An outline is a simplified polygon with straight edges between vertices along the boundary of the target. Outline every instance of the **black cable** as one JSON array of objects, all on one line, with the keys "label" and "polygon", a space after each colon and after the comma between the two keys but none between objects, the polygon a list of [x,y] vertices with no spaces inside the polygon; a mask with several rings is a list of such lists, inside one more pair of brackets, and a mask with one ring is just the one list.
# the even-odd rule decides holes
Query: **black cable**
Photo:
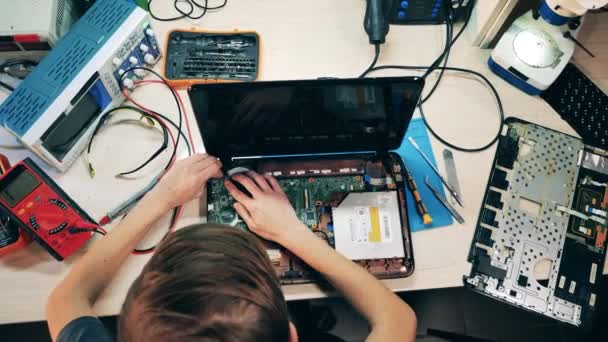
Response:
[{"label": "black cable", "polygon": [[[465,20],[463,25],[459,31],[453,39],[450,37],[449,43],[446,43],[446,47],[444,51],[443,68],[447,67],[449,56],[451,52],[452,47],[461,36],[463,34],[469,23],[472,15],[473,8],[475,4],[473,0],[468,9]],[[442,69],[440,74],[432,89],[421,102],[423,105],[432,96],[438,87],[441,81],[444,74],[445,69]],[[454,34],[453,33],[453,13],[452,9],[448,4],[448,14],[446,22],[446,25],[451,26],[451,31],[450,35]]]},{"label": "black cable", "polygon": [[[173,126],[176,130],[180,128],[178,126],[175,122],[164,115],[155,111],[152,111],[153,113],[161,118],[166,121]],[[192,155],[192,148],[183,130],[179,130],[179,131],[178,135],[182,137],[183,138],[186,145],[188,151],[188,155]]]},{"label": "black cable", "polygon": [[[360,77],[365,77],[368,73],[385,69],[392,69],[411,70],[426,71],[422,77],[424,79],[433,72],[437,70],[441,71],[436,82],[428,94],[420,101],[418,105],[424,124],[434,137],[446,146],[461,152],[480,152],[490,147],[500,139],[505,117],[502,102],[498,93],[493,85],[486,77],[479,73],[472,70],[461,68],[447,67],[449,57],[451,48],[464,32],[470,21],[474,4],[474,0],[468,10],[464,24],[454,38],[452,38],[453,32],[453,24],[452,20],[453,14],[451,7],[447,8],[448,14],[446,22],[446,45],[442,54],[429,67],[419,66],[399,66],[393,65],[373,67],[368,68]],[[482,79],[491,89],[497,101],[500,119],[499,129],[496,135],[491,142],[483,146],[475,148],[465,148],[457,146],[449,142],[434,131],[428,122],[424,113],[422,106],[434,93],[438,86],[443,76],[445,71],[458,71],[472,74]],[[442,66],[439,65],[443,62]]]},{"label": "black cable", "polygon": [[[120,76],[119,83],[122,91],[123,89],[123,81],[124,79],[130,71],[141,70],[147,71],[159,78],[170,91],[173,96],[178,109],[178,113],[179,119],[177,127],[178,132],[182,132],[183,115],[179,99],[175,90],[160,74],[149,68],[137,66],[128,69]],[[168,236],[177,222],[180,207],[174,208],[168,231],[161,240],[162,241]],[[178,133],[171,158],[165,168],[165,170],[168,170],[177,152],[178,147],[181,135]],[[152,252],[156,248],[158,244],[146,249],[134,249],[134,253],[140,254]],[[186,138],[184,135],[184,140],[188,143]],[[160,115],[158,116],[165,118],[164,116]],[[191,153],[190,148],[189,151]]]},{"label": "black cable", "polygon": [[451,48],[460,37],[468,26],[469,25],[475,3],[475,0],[472,0],[469,6],[469,9],[466,15],[466,17],[463,25],[458,33],[454,38],[452,41],[450,48]]},{"label": "black cable", "polygon": [[99,120],[89,140],[87,148],[87,152],[89,167],[89,171],[93,172],[94,169],[90,160],[90,154],[92,145],[94,140],[101,128],[112,115],[117,112],[123,110],[128,110],[136,112],[146,118],[156,121],[161,126],[163,135],[163,143],[148,159],[137,167],[129,171],[119,173],[120,176],[124,176],[132,174],[142,169],[159,156],[163,151],[167,149],[169,141],[168,128],[166,124],[152,115],[136,107],[128,106],[119,106],[105,113]]},{"label": "black cable", "polygon": [[[446,12],[448,12],[445,26],[446,26],[446,41],[445,46],[443,51],[428,68],[426,72],[423,74],[422,78],[425,79],[445,60],[447,59],[446,57],[449,53],[451,46],[451,27],[452,23],[450,18],[451,16],[451,11],[446,8]],[[452,8],[448,4],[444,4],[448,8]]]},{"label": "black cable", "polygon": [[104,236],[107,234],[99,229],[93,229],[92,231],[95,233],[99,234],[103,236]]},{"label": "black cable", "polygon": [[[176,105],[177,105],[179,121],[178,122],[178,133],[182,130],[183,115],[179,99],[174,88],[159,74],[155,71],[146,67],[136,66],[128,69],[122,74],[118,82],[122,90],[124,89],[123,84],[123,79],[127,76],[129,72],[137,70],[143,70],[151,73],[158,77],[170,91],[174,98]],[[180,140],[181,135],[177,134],[177,136],[173,151],[171,157],[165,167],[165,170],[168,170],[173,160],[176,155]]]},{"label": "black cable", "polygon": [[[443,67],[447,67],[448,62],[452,47],[461,36],[464,32],[468,25],[470,21],[474,4],[472,3],[467,12],[464,23],[457,34],[452,38],[454,26],[453,20],[452,22],[453,14],[452,8],[448,6],[448,15],[446,21],[446,26],[451,26],[450,29],[451,33],[445,34],[450,37],[446,46],[444,50]],[[432,88],[429,92],[423,99],[421,103],[423,104],[427,102],[435,92],[439,85],[444,75],[445,69],[442,69],[435,83]]]},{"label": "black cable", "polygon": [[[222,0],[222,4],[215,6],[209,6],[208,0],[204,0],[204,4],[199,3],[195,0],[174,0],[174,8],[180,15],[173,17],[163,18],[159,17],[153,12],[152,7],[152,0],[148,0],[148,7],[151,17],[157,20],[166,22],[178,20],[188,18],[193,20],[197,20],[203,18],[207,13],[207,11],[211,11],[218,10],[224,8],[227,4],[228,0]],[[180,4],[187,5],[188,9],[189,10],[185,11],[180,8]],[[194,16],[193,13],[198,10],[203,11],[198,15]]]},{"label": "black cable", "polygon": [[[453,23],[451,19],[451,13],[447,16],[446,23],[446,42],[444,51],[442,55],[439,57],[443,59],[443,67],[447,66],[451,50],[452,43],[453,27]],[[446,69],[442,69],[438,77],[433,86],[427,95],[421,100],[421,104],[423,104],[430,99],[438,87],[442,79]]]},{"label": "black cable", "polygon": [[[155,114],[168,123],[174,128],[177,130],[179,128],[177,124],[166,116],[162,114],[155,111],[151,111]],[[188,155],[192,155],[192,148],[183,130],[180,130],[178,134],[182,137],[186,145],[188,151]],[[130,109],[136,110],[144,113],[146,112],[137,107],[131,106],[122,106],[123,108],[127,107]],[[90,152],[90,149],[87,151]]]},{"label": "black cable", "polygon": [[16,89],[15,88],[2,81],[0,81],[0,86],[11,92],[12,92]]},{"label": "black cable", "polygon": [[[498,131],[492,141],[487,144],[480,147],[472,148],[465,148],[457,146],[449,142],[436,133],[429,124],[420,104],[419,106],[422,118],[429,132],[438,140],[445,145],[455,150],[463,152],[479,152],[487,149],[497,142],[503,129],[505,116],[502,101],[496,89],[490,81],[483,74],[469,69],[453,67],[436,67],[440,70],[455,71],[472,74],[482,79],[490,88],[496,99],[498,108],[500,121]],[[387,69],[414,70],[425,70],[428,68],[423,66],[408,66],[389,65],[383,66],[374,67],[370,72]]]},{"label": "black cable", "polygon": [[[474,6],[474,0],[469,8],[463,25],[459,31],[450,42],[449,40],[446,40],[446,46],[443,51],[441,55],[437,58],[429,68],[430,69],[435,69],[434,65],[438,65],[443,61],[445,62],[444,56],[449,55],[451,48],[464,32],[470,21],[472,15],[472,11]],[[449,26],[451,26],[452,33],[453,35],[453,23],[452,19],[453,17],[453,13],[451,7],[448,7],[448,18],[446,21],[446,33],[448,32]],[[361,77],[367,75],[364,72]],[[447,33],[445,37],[450,37]],[[446,66],[444,63],[444,67]],[[439,77],[438,83],[440,79]]]},{"label": "black cable", "polygon": [[379,58],[380,50],[380,44],[374,44],[375,48],[375,54],[371,64],[370,65],[359,77],[360,78],[361,78],[365,77],[370,70],[375,67],[377,62]]},{"label": "black cable", "polygon": [[[168,123],[174,128],[177,130],[179,128],[177,124],[166,116],[162,114],[155,111],[151,111],[155,114]],[[180,130],[178,134],[182,137],[186,145],[188,151],[188,155],[192,155],[192,148],[183,130]],[[137,107],[129,106],[122,106],[125,107],[130,107],[131,109],[135,109],[140,110],[145,113],[146,112]]]},{"label": "black cable", "polygon": [[149,253],[155,250],[159,243],[166,239],[177,222],[177,218],[178,218],[177,214],[179,210],[180,207],[175,207],[173,211],[169,226],[169,229],[165,234],[160,241],[151,247],[143,249],[134,249],[133,252],[137,254],[144,254]]},{"label": "black cable", "polygon": [[72,234],[88,233],[91,232],[96,233],[100,235],[105,236],[106,234],[104,231],[98,228],[84,228],[74,227],[70,227],[68,230],[69,233]]},{"label": "black cable", "polygon": [[[115,112],[121,110],[133,110],[144,116],[148,117],[158,122],[163,129],[164,138],[163,145],[144,162],[134,169],[117,174],[120,176],[126,176],[137,172],[145,167],[159,156],[168,146],[168,138],[167,131],[168,129],[165,123],[157,120],[148,113],[141,109],[131,106],[122,106],[113,109],[105,113],[98,122],[89,141],[87,152],[88,156],[90,153],[93,140],[109,116]],[[182,114],[180,104],[176,94],[174,94],[180,117],[180,122],[179,126],[162,114],[153,111],[153,114],[157,115],[171,124],[178,130],[178,135],[172,155],[165,169],[166,170],[170,164],[171,161],[176,154],[177,147],[180,137],[183,137],[188,149],[190,155],[192,152],[191,147],[186,137],[181,128],[181,122]],[[130,71],[139,69],[143,69],[151,72],[161,79],[166,86],[173,92],[173,90],[163,78],[157,73],[150,69],[143,67],[135,67],[127,70],[119,80],[121,84],[125,74]],[[70,144],[79,134],[76,134],[63,142],[52,147],[55,149],[60,148]],[[92,165],[89,160],[89,171],[94,172]]]}]

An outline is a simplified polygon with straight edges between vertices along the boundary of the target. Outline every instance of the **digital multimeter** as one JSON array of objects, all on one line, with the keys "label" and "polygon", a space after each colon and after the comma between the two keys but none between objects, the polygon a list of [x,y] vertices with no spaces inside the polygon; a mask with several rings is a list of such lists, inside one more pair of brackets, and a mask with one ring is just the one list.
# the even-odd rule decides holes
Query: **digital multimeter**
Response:
[{"label": "digital multimeter", "polygon": [[27,232],[38,242],[55,258],[60,261],[74,253],[84,245],[93,234],[92,230],[98,227],[97,223],[91,218],[47,175],[31,160],[27,158],[14,166],[0,178],[0,206],[8,217],[22,229]]}]

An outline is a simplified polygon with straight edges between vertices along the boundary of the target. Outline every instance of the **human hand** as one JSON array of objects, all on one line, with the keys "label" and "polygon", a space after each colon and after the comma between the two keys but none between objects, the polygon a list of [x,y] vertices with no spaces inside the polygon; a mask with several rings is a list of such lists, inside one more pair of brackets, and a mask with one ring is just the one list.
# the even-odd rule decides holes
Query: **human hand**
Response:
[{"label": "human hand", "polygon": [[215,157],[204,154],[196,154],[187,158],[175,162],[173,166],[161,179],[151,192],[160,201],[162,201],[168,205],[170,209],[184,204],[192,200],[201,194],[207,181],[211,178],[218,178],[222,177],[221,166],[221,162]]},{"label": "human hand", "polygon": [[[251,171],[246,176],[242,174],[238,174],[232,177],[232,181],[227,179],[225,182],[225,187],[237,202],[234,204],[234,208],[248,226],[250,230],[265,239],[284,244],[290,233],[296,231],[303,226],[284,192],[275,178],[269,175],[261,175]],[[238,190],[233,181],[240,183],[251,195],[251,197]]]}]

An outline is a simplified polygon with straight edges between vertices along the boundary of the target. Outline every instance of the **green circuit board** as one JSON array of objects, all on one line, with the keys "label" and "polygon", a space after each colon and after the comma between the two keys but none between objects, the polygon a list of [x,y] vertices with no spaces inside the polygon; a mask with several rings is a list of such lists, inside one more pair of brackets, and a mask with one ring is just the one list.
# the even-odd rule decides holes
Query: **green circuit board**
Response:
[{"label": "green circuit board", "polygon": [[[289,199],[301,221],[307,225],[312,229],[316,228],[319,223],[320,216],[323,209],[317,204],[326,202],[332,199],[332,195],[340,193],[365,191],[365,183],[362,176],[350,176],[326,176],[299,178],[279,179],[279,183]],[[233,208],[234,199],[228,193],[223,184],[223,180],[216,180],[210,180],[208,187],[208,212],[207,221],[211,223],[217,223],[226,224],[247,229],[246,225],[237,214]]]}]

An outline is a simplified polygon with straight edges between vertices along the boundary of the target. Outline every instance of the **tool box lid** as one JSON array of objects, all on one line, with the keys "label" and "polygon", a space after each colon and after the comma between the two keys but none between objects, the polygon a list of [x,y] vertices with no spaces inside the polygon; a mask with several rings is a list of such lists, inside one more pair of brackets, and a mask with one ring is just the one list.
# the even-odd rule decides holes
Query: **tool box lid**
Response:
[{"label": "tool box lid", "polygon": [[207,152],[218,157],[225,163],[237,158],[268,156],[361,152],[368,151],[383,152],[399,148],[420,97],[424,83],[423,79],[416,77],[386,77],[359,79],[334,79],[211,84],[197,85],[188,91]]}]

